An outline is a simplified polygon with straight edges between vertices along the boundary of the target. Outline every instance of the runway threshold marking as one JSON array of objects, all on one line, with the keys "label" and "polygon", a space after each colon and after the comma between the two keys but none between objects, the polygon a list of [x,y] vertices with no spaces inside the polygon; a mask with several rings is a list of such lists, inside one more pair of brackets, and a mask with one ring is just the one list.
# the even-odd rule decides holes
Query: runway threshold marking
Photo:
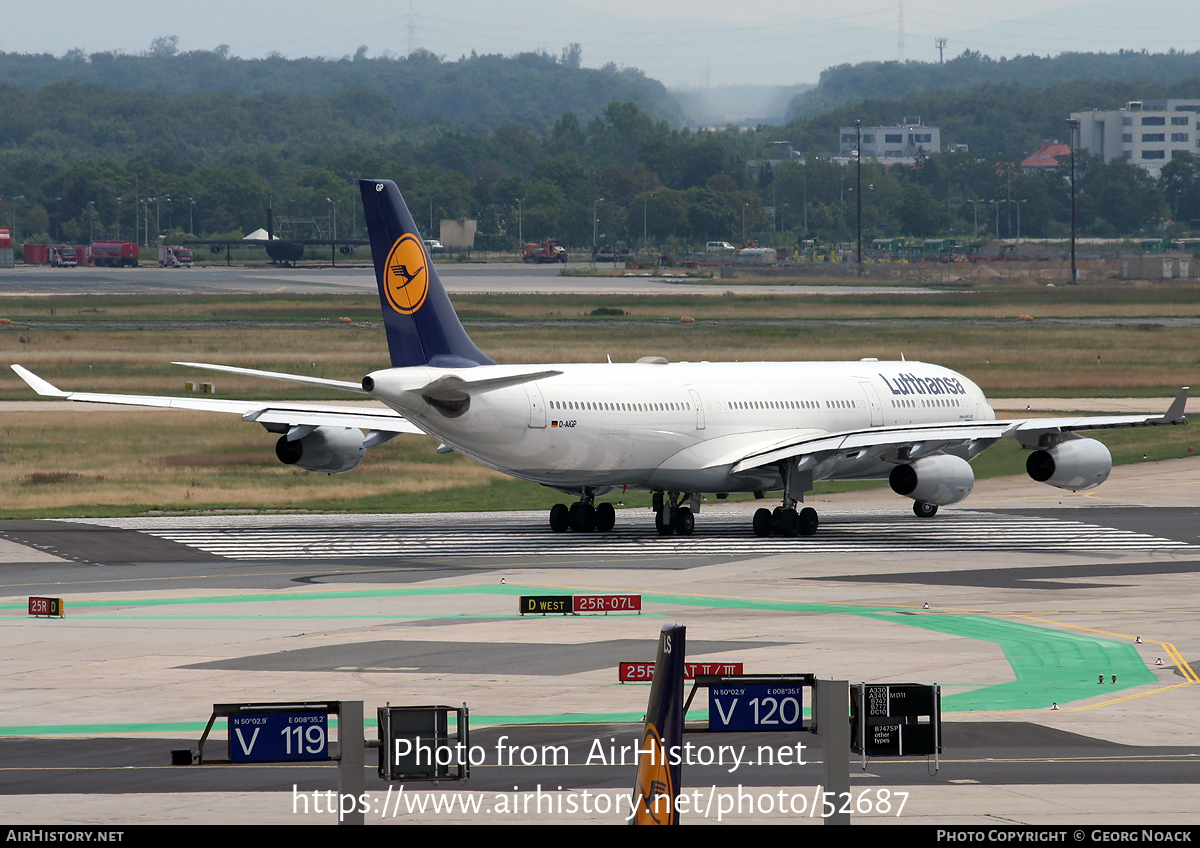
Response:
[{"label": "runway threshold marking", "polygon": [[[746,517],[729,511],[716,511],[693,537],[657,537],[628,520],[607,534],[548,533],[541,513],[484,513],[473,515],[469,529],[463,527],[454,514],[432,514],[361,516],[319,516],[301,524],[289,516],[222,517],[222,521],[170,518],[79,519],[73,521],[137,531],[233,560],[304,559],[464,556],[486,558],[556,554],[572,556],[656,555],[663,556],[729,555],[732,546],[751,542]],[[914,550],[998,551],[1195,550],[1197,546],[1182,541],[1073,520],[970,512],[953,513],[934,522],[918,523],[890,512],[865,511],[861,512],[830,512],[818,537],[810,539],[756,538],[745,555],[889,552],[899,545]]]}]

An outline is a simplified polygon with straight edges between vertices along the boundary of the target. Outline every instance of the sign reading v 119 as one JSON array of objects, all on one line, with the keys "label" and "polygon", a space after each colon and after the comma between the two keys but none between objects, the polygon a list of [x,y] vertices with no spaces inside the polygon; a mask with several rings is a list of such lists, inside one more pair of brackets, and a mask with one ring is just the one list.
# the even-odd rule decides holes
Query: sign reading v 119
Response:
[{"label": "sign reading v 119", "polygon": [[321,712],[275,712],[233,715],[228,718],[229,744],[229,758],[231,762],[273,762],[329,759],[328,740],[328,714]]},{"label": "sign reading v 119", "polygon": [[764,731],[803,730],[803,686],[796,684],[754,684],[750,685],[714,685],[709,687],[709,730],[714,731]]}]

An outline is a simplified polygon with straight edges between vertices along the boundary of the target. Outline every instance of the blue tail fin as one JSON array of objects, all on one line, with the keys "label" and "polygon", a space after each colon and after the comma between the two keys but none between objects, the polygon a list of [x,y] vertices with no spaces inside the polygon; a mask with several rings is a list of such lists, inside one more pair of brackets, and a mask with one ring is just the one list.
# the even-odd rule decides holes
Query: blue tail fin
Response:
[{"label": "blue tail fin", "polygon": [[475,346],[460,323],[422,241],[414,221],[396,185],[389,180],[359,180],[392,367],[429,365],[439,367],[468,367],[495,363]]}]

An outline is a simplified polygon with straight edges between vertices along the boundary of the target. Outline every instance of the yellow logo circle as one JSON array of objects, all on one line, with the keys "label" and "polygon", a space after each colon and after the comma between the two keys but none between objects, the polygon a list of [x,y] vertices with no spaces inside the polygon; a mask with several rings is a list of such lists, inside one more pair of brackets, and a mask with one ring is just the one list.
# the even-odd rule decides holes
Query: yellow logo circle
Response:
[{"label": "yellow logo circle", "polygon": [[676,789],[672,783],[667,751],[656,727],[648,722],[644,730],[644,735],[636,778],[635,790],[638,796],[633,800],[636,806],[635,825],[670,825],[676,823]]},{"label": "yellow logo circle", "polygon": [[405,234],[396,241],[388,255],[384,271],[384,290],[389,303],[395,311],[407,315],[418,311],[425,301],[429,286],[429,278],[426,258],[423,245],[413,234]]}]

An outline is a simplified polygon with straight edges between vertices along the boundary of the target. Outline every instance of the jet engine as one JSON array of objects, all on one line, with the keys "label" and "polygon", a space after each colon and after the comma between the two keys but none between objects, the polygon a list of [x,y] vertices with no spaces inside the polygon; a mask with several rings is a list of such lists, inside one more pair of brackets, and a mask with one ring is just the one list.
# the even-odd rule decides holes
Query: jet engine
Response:
[{"label": "jet engine", "polygon": [[298,439],[289,441],[285,434],[276,443],[276,455],[284,464],[297,466],[306,470],[335,474],[350,471],[359,466],[365,457],[364,437],[362,431],[356,428],[320,426]]},{"label": "jet engine", "polygon": [[1087,490],[1100,485],[1108,478],[1112,467],[1111,455],[1105,444],[1093,439],[1082,438],[1065,441],[1053,447],[1034,451],[1027,459],[1026,467],[1029,475],[1033,480],[1071,491]]},{"label": "jet engine", "polygon": [[919,502],[940,506],[955,504],[965,499],[972,492],[974,481],[973,469],[966,460],[950,455],[934,455],[918,459],[908,464],[897,465],[889,476],[890,487],[897,493]]}]

